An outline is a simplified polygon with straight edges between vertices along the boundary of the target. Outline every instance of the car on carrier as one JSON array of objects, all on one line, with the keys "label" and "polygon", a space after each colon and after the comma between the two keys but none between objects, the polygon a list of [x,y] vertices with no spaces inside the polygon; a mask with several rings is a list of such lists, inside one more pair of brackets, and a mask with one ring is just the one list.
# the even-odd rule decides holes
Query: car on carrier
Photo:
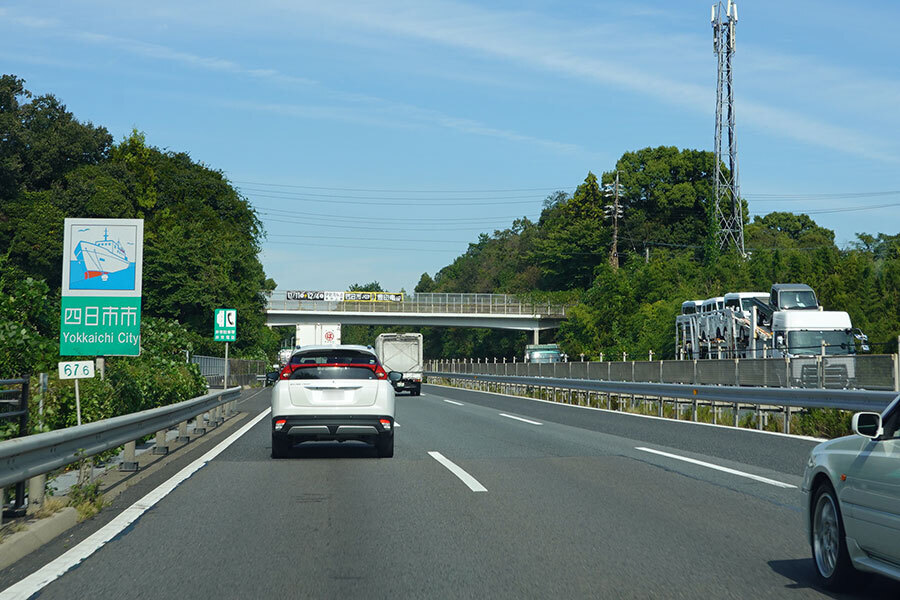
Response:
[{"label": "car on carrier", "polygon": [[329,345],[325,346],[306,346],[292,354],[272,392],[272,411],[271,415],[272,437],[271,453],[273,458],[285,458],[296,444],[308,441],[342,441],[357,440],[375,445],[379,457],[392,457],[394,452],[394,434],[395,396],[391,381],[398,374],[386,372],[371,347],[352,345]]},{"label": "car on carrier", "polygon": [[805,470],[801,488],[806,515],[805,522],[816,575],[821,584],[832,589],[846,588],[860,578],[861,572],[876,573],[900,581],[900,459],[900,396],[897,396],[882,414],[871,412],[858,413],[853,416],[852,427],[854,434],[821,443],[812,449]]}]

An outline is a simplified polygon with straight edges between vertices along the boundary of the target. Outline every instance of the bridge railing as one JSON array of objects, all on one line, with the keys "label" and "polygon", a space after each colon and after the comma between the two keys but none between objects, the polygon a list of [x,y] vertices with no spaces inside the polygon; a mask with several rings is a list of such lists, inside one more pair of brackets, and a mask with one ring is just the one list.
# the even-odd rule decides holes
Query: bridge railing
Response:
[{"label": "bridge railing", "polygon": [[547,317],[566,317],[567,306],[546,302],[534,302],[522,299],[513,295],[501,294],[438,293],[422,293],[407,297],[400,301],[326,301],[288,300],[285,291],[274,291],[268,297],[267,308],[271,310],[298,310],[344,312],[440,313],[463,314],[518,315],[539,315]]},{"label": "bridge railing", "polygon": [[425,369],[433,371],[502,376],[570,378],[623,382],[638,382],[697,385],[713,385],[819,389],[858,389],[892,391],[900,390],[900,363],[896,354],[886,355],[827,356],[779,358],[579,362],[539,363],[509,362],[475,362],[471,359],[428,361]]}]

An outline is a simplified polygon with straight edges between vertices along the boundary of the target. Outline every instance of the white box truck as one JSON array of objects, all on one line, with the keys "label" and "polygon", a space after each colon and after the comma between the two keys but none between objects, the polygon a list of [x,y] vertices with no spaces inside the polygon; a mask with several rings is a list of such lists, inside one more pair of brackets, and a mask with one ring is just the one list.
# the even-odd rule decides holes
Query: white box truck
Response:
[{"label": "white box truck", "polygon": [[313,323],[311,324],[300,324],[296,325],[295,341],[294,345],[295,349],[302,346],[313,345],[337,345],[341,343],[341,323]]},{"label": "white box truck", "polygon": [[386,371],[396,371],[402,373],[401,380],[393,382],[396,392],[407,391],[412,395],[420,396],[423,373],[423,337],[421,333],[383,333],[376,337],[375,347],[376,353]]}]

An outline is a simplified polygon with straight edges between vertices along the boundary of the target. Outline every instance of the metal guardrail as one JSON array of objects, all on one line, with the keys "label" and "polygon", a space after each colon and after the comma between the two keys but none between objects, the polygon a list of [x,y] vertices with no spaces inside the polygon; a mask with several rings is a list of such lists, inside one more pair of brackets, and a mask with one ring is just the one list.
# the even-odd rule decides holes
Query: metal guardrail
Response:
[{"label": "metal guardrail", "polygon": [[835,355],[781,358],[673,360],[536,363],[474,361],[470,359],[429,361],[425,368],[436,371],[491,375],[545,377],[702,385],[722,385],[787,388],[856,389],[900,391],[900,362],[896,354],[886,355]]},{"label": "metal guardrail", "polygon": [[596,392],[619,395],[633,395],[656,398],[676,398],[730,404],[785,406],[796,408],[834,408],[851,411],[882,411],[897,397],[898,393],[884,391],[749,387],[606,381],[582,379],[479,375],[428,371],[424,375],[439,378],[534,387],[563,389]]},{"label": "metal guardrail", "polygon": [[421,293],[400,302],[312,301],[302,300],[288,300],[284,291],[275,291],[268,295],[267,308],[271,310],[296,310],[346,312],[369,312],[474,314],[507,315],[539,315],[543,317],[566,317],[567,306],[544,302],[532,302],[507,294],[477,294],[461,293],[457,294]]},{"label": "metal guardrail", "polygon": [[623,399],[633,408],[636,396],[640,398],[642,408],[645,400],[656,403],[656,412],[659,417],[664,417],[666,403],[672,403],[675,420],[680,418],[682,407],[690,407],[690,420],[698,422],[698,407],[702,404],[709,405],[713,423],[718,423],[719,409],[724,405],[731,408],[732,426],[739,427],[742,412],[755,411],[757,428],[762,429],[771,407],[782,407],[784,433],[790,433],[792,409],[831,408],[852,411],[883,411],[898,395],[896,391],[842,390],[793,388],[778,388],[605,381],[586,379],[484,375],[437,371],[426,371],[425,376],[445,379],[478,389],[525,395],[536,390],[539,397],[546,396],[556,402],[560,390],[565,391],[564,399],[571,404],[573,392],[579,405],[584,401],[587,406],[599,406],[602,399],[591,395],[605,395],[607,409],[612,409],[612,397],[616,395],[616,408],[622,410]]},{"label": "metal guardrail", "polygon": [[[214,411],[211,421],[215,422],[219,418],[222,406],[235,400],[240,395],[240,387],[215,392],[175,404],[58,430],[36,434],[0,442],[0,488],[41,475],[83,459],[137,440],[146,435],[162,432],[181,424],[186,425],[189,419]],[[232,413],[229,406],[225,413]]]},{"label": "metal guardrail", "polygon": [[[12,379],[0,380],[0,420],[15,420],[17,425],[17,432],[16,437],[21,437],[27,435],[28,429],[28,417],[29,381],[26,377],[19,379]],[[4,511],[4,504],[5,500],[0,494],[0,510],[8,516],[21,516],[25,507],[25,487],[24,482],[18,482],[15,487],[13,503],[8,511]]]}]

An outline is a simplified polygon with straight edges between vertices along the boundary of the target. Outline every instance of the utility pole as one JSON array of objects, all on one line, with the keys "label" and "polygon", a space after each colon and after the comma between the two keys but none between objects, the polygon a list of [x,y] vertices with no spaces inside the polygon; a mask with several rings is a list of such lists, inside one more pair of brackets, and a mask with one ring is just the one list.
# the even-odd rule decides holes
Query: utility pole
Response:
[{"label": "utility pole", "polygon": [[619,171],[617,170],[614,184],[604,186],[604,196],[615,198],[612,205],[606,205],[604,210],[606,219],[612,219],[613,225],[613,233],[612,244],[610,254],[610,263],[614,270],[618,270],[619,264],[617,247],[618,237],[618,221],[622,216],[622,208],[619,202],[619,195],[621,190],[621,186],[619,182]]},{"label": "utility pole", "polygon": [[[722,2],[712,5],[711,19],[714,37],[714,51],[717,56],[718,71],[717,78],[715,139],[715,216],[718,226],[716,241],[719,247],[723,249],[733,244],[742,257],[746,255],[744,246],[743,215],[739,186],[734,104],[733,71],[732,61],[735,50],[735,27],[738,20],[737,5],[731,0],[727,0],[727,5]],[[722,133],[727,127],[729,174],[726,176],[722,169]],[[727,121],[724,107],[727,102]]]}]

